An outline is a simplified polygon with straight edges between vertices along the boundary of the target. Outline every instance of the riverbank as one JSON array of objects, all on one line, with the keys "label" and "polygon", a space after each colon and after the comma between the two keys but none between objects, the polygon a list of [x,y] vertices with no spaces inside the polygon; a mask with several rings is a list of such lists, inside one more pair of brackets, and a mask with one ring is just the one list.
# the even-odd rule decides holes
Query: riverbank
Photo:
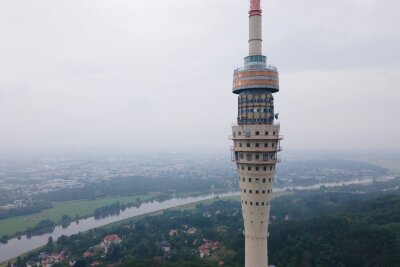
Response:
[{"label": "riverbank", "polygon": [[[29,237],[25,235],[19,239],[15,238],[9,240],[7,244],[0,245],[0,261],[4,262],[46,244],[50,236],[55,240],[64,235],[69,236],[92,229],[101,227],[113,223],[141,215],[176,207],[186,204],[214,198],[217,194],[209,194],[201,196],[182,198],[175,198],[166,200],[161,202],[157,201],[149,201],[143,204],[139,207],[134,207],[126,209],[120,212],[120,214],[98,219],[91,217],[75,223],[74,222],[64,228],[60,226],[55,227],[52,233],[48,233],[38,236]],[[218,194],[227,196],[236,194],[238,193],[227,193],[225,194]]]},{"label": "riverbank", "polygon": [[159,194],[157,193],[149,193],[135,196],[101,198],[93,200],[88,200],[70,201],[53,203],[53,207],[31,215],[21,216],[0,220],[0,236],[8,235],[12,238],[17,236],[26,231],[28,228],[33,227],[43,220],[51,220],[57,224],[61,224],[61,218],[63,215],[67,215],[75,220],[77,219],[81,220],[90,217],[94,215],[94,211],[98,208],[118,202],[122,204],[127,204],[131,202],[135,202],[138,197],[143,202],[149,201]]},{"label": "riverbank", "polygon": [[[240,201],[240,195],[228,195],[230,196],[213,197],[215,198],[201,200],[181,205],[152,212],[147,213],[132,217],[98,227],[99,229],[103,228],[107,229],[120,226],[129,222],[135,222],[140,220],[147,216],[155,216],[160,214],[164,211],[173,209],[188,210],[192,210],[200,203],[207,204],[205,205],[211,204],[216,201],[220,199],[231,199],[235,201]],[[277,198],[282,196],[287,195],[293,194],[293,192],[273,192],[273,198]],[[5,262],[0,263],[0,267],[6,267],[8,262],[15,262],[17,257],[13,258],[14,259],[3,261]],[[43,246],[37,248],[24,253],[18,256],[23,256],[35,251],[42,250]],[[81,232],[84,233],[89,230]]]}]

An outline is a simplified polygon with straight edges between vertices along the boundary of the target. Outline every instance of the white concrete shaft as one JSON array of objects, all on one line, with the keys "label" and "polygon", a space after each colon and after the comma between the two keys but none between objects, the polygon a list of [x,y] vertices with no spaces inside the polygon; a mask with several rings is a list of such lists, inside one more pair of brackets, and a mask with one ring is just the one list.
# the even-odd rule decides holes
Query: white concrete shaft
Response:
[{"label": "white concrete shaft", "polygon": [[245,266],[248,267],[268,267],[267,242],[267,238],[259,238],[249,237],[245,236]]},{"label": "white concrete shaft", "polygon": [[254,15],[249,17],[249,55],[262,55],[262,16],[260,15]]},{"label": "white concrete shaft", "polygon": [[[275,150],[272,155],[277,154],[278,148],[280,125],[268,124],[254,124],[252,125],[241,125],[232,127],[232,132],[236,139],[234,139],[234,146],[235,150],[246,151],[244,152],[239,152],[237,164],[237,169],[239,183],[243,217],[244,223],[245,247],[245,267],[268,267],[268,262],[267,241],[270,210],[275,172],[275,162],[268,161],[270,158],[269,150],[272,146]],[[263,163],[257,162],[256,157],[263,159],[266,152],[269,158]],[[240,157],[241,153],[252,158],[243,163],[244,158]]]}]

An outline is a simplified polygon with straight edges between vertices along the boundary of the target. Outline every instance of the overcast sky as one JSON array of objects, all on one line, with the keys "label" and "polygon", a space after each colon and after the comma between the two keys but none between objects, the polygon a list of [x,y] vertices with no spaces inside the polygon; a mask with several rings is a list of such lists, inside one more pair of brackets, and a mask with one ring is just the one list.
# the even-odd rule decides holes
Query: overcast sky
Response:
[{"label": "overcast sky", "polygon": [[[0,8],[0,151],[47,149],[123,149],[135,151],[190,150],[227,150],[230,144],[227,138],[237,113],[237,97],[231,93],[233,68],[243,65],[242,59],[247,55],[248,0],[1,0]],[[281,93],[276,94],[276,111],[280,113],[281,132],[285,137],[284,150],[312,149],[400,150],[400,0],[263,0],[264,14],[264,51],[270,63],[278,67],[280,72]]]}]

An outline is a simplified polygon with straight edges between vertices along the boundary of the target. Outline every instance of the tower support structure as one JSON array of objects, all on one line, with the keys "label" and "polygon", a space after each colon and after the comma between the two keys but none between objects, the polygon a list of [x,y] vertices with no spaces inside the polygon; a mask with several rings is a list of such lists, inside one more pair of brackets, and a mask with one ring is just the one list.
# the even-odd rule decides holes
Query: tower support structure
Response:
[{"label": "tower support structure", "polygon": [[279,92],[279,76],[277,68],[267,64],[267,57],[262,54],[262,12],[260,0],[250,0],[249,25],[249,54],[244,60],[244,66],[235,70],[233,77],[233,93],[238,95],[238,109],[237,124],[232,127],[232,161],[236,162],[238,178],[240,189],[241,203],[244,222],[245,248],[245,267],[268,267],[268,249],[267,245],[269,217],[276,166],[280,161],[277,155],[282,149],[280,143],[283,138],[280,134],[280,124],[274,121],[279,117],[275,112],[274,103],[274,94]]}]

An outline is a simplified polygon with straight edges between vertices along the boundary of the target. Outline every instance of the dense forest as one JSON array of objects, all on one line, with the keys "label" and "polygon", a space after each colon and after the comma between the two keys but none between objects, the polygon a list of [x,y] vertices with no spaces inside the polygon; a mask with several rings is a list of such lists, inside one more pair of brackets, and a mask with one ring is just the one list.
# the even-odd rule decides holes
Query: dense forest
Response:
[{"label": "dense forest", "polygon": [[[398,189],[389,195],[384,193],[341,193],[320,191],[300,192],[275,199],[272,204],[269,244],[269,253],[270,263],[280,267],[333,266],[400,266],[400,196]],[[92,230],[86,234],[81,234],[70,237],[63,237],[46,249],[50,251],[65,251],[70,257],[79,260],[79,266],[88,266],[94,261],[99,260],[104,265],[117,262],[119,266],[165,266],[169,267],[186,266],[216,266],[223,261],[225,266],[242,267],[244,260],[244,244],[242,219],[239,202],[231,200],[217,200],[209,205],[200,204],[190,210],[168,210],[159,215],[146,217],[137,221],[128,221],[119,226]],[[111,249],[104,255],[94,253],[90,258],[82,258],[83,253],[100,242],[104,236],[117,233],[124,241]],[[219,242],[221,246],[210,257],[200,258],[197,248],[206,240]],[[170,245],[169,252],[165,253],[158,244],[166,242]],[[34,253],[19,262],[38,257]],[[188,228],[198,229],[194,234],[188,234]],[[169,235],[172,229],[177,231],[177,235]],[[162,263],[155,259],[163,258]]]}]

